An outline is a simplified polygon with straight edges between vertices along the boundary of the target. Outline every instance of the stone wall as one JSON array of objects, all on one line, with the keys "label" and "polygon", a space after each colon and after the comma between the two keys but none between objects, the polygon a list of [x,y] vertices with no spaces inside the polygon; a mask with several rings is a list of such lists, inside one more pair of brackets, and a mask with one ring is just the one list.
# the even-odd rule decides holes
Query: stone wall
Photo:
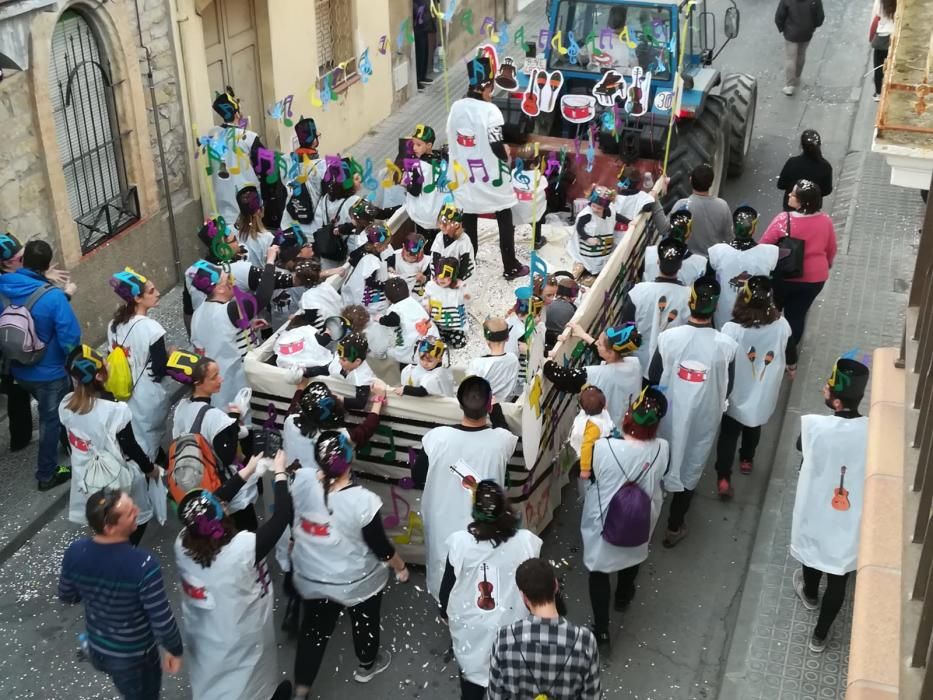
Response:
[{"label": "stone wall", "polygon": [[[187,151],[190,145],[189,128],[184,123],[181,88],[171,25],[172,18],[167,0],[135,0],[139,5],[139,14],[142,33],[142,42],[150,51],[157,108],[162,135],[171,193],[189,189]],[[162,180],[148,79],[146,75],[147,65],[144,49],[139,49],[139,69],[142,74],[149,119],[153,168],[160,191],[160,198],[164,198]],[[135,15],[131,14],[131,21],[136,29]]]},{"label": "stone wall", "polygon": [[0,83],[0,121],[4,126],[4,135],[0,142],[0,161],[5,165],[0,174],[0,229],[12,231],[21,239],[39,237],[54,243],[50,208],[42,204],[48,202],[47,184],[41,161],[42,156],[33,117],[33,101],[28,74],[24,72],[16,72]]}]

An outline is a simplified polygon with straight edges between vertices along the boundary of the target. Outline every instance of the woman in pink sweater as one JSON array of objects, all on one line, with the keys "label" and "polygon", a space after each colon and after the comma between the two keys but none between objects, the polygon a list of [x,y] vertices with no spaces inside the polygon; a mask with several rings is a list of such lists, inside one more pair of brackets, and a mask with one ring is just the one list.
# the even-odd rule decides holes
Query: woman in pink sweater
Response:
[{"label": "woman in pink sweater", "polygon": [[822,192],[816,184],[808,180],[798,180],[788,197],[788,204],[794,211],[777,214],[761,238],[759,243],[776,244],[789,231],[791,237],[805,241],[803,271],[802,277],[790,279],[774,276],[774,302],[783,312],[791,327],[794,341],[799,344],[803,335],[807,312],[823,288],[837,251],[837,245],[834,227],[831,218],[820,210],[822,205]]}]

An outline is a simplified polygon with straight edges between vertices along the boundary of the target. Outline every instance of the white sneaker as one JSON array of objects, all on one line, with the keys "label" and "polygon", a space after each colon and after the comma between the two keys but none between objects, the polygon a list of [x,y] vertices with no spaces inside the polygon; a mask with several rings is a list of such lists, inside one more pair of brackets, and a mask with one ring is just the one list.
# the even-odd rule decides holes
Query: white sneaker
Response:
[{"label": "white sneaker", "polygon": [[794,95],[795,91],[795,87],[791,85],[786,85],[782,90],[782,91],[785,95],[790,96]]},{"label": "white sneaker", "polygon": [[825,650],[826,644],[826,638],[821,639],[814,633],[811,637],[808,646],[811,652],[816,653],[821,653]]},{"label": "white sneaker", "polygon": [[803,577],[801,569],[796,569],[793,574],[793,585],[796,594],[806,609],[811,611],[816,610],[819,606],[818,600],[810,598],[805,594]]},{"label": "white sneaker", "polygon": [[879,102],[880,100],[880,94],[876,93],[874,93],[872,98],[874,102]]},{"label": "white sneaker", "polygon": [[385,670],[390,665],[391,657],[390,652],[380,649],[374,662],[371,667],[367,668],[360,666],[354,671],[353,676],[354,680],[360,683],[366,683]]}]

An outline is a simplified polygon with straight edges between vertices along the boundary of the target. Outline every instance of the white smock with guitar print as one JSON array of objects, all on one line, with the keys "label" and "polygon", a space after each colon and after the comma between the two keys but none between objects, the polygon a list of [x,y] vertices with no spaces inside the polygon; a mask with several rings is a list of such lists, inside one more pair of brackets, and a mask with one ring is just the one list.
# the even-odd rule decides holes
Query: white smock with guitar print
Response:
[{"label": "white smock with guitar print", "polygon": [[856,569],[858,554],[861,518],[865,495],[864,489],[868,426],[868,417],[844,418],[833,416],[806,415],[801,417],[801,443],[803,459],[799,473],[793,515],[790,550],[791,555],[803,564],[829,574],[841,575]]}]

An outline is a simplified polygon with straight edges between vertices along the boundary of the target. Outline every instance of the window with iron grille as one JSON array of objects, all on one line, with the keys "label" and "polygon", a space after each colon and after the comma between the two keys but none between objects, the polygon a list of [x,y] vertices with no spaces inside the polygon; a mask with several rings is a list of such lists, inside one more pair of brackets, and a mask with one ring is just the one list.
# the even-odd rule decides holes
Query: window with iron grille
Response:
[{"label": "window with iron grille", "polygon": [[315,0],[316,31],[318,54],[319,76],[323,76],[333,70],[342,62],[352,61],[352,66],[348,65],[346,69],[347,74],[355,73],[355,62],[353,54],[352,0]]},{"label": "window with iron grille", "polygon": [[86,253],[139,220],[139,207],[136,187],[128,185],[110,66],[94,28],[86,16],[72,9],[62,13],[53,34],[49,72],[50,98],[58,142],[60,163],[65,179],[70,208],[78,229],[82,253]]}]

